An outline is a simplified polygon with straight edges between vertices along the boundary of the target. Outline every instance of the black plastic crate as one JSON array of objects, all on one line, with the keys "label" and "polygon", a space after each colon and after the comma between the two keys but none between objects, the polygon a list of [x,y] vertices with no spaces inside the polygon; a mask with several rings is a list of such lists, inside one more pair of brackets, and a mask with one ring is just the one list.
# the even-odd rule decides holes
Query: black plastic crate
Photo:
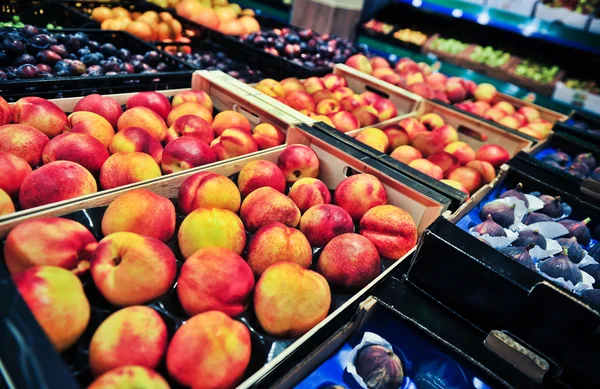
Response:
[{"label": "black plastic crate", "polygon": [[91,23],[90,20],[79,13],[59,3],[49,1],[41,4],[34,4],[23,2],[4,4],[0,4],[0,21],[5,22],[12,21],[14,16],[18,16],[22,23],[44,28],[51,24],[57,27],[68,28],[95,28],[95,23]]},{"label": "black plastic crate", "polygon": [[86,77],[76,76],[47,79],[33,79],[5,80],[0,85],[0,95],[9,101],[16,100],[22,97],[33,95],[46,98],[56,98],[80,96],[95,93],[110,94],[162,89],[173,89],[191,86],[191,75],[194,69],[182,61],[146,43],[130,34],[121,31],[79,30],[62,29],[64,30],[50,30],[54,33],[68,33],[83,32],[100,43],[111,43],[120,48],[126,48],[134,54],[143,54],[148,51],[156,50],[159,54],[159,61],[165,63],[170,68],[167,72],[128,74],[119,74],[108,76],[92,76]]},{"label": "black plastic crate", "polygon": [[553,128],[553,131],[571,134],[586,141],[592,142],[592,143],[600,147],[600,117],[595,116],[577,111],[573,111],[572,115],[564,122],[557,122]]}]

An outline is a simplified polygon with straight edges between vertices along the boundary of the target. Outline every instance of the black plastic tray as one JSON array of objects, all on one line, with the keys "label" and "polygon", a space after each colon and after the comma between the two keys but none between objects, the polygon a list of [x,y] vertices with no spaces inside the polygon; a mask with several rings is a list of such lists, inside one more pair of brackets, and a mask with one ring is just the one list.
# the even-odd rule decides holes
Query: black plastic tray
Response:
[{"label": "black plastic tray", "polygon": [[48,23],[65,28],[95,28],[95,22],[59,3],[49,1],[38,5],[31,2],[23,2],[19,1],[18,3],[0,4],[0,21],[4,22],[11,21],[13,16],[19,16],[22,23],[42,27],[46,27]]},{"label": "black plastic tray", "polygon": [[[600,118],[594,117],[591,115],[585,114],[575,110],[566,122],[558,122],[554,125],[553,130],[554,132],[558,132],[570,134],[584,140],[600,146]],[[580,127],[575,123],[583,123],[589,127],[589,130]],[[597,132],[591,132],[590,130],[594,130]]]}]

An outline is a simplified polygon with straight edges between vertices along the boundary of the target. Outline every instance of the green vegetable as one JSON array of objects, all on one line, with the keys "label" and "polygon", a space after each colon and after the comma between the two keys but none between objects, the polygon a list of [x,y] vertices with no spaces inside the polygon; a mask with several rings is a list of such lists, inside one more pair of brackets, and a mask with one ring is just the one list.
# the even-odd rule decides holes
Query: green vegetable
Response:
[{"label": "green vegetable", "polygon": [[432,49],[449,53],[455,55],[465,50],[469,45],[458,40],[450,38],[448,39],[437,37],[431,44]]},{"label": "green vegetable", "polygon": [[560,71],[560,68],[556,66],[549,67],[529,60],[522,60],[517,66],[514,71],[516,75],[531,79],[537,82],[545,84],[551,83],[556,77]]},{"label": "green vegetable", "polygon": [[484,48],[480,46],[476,46],[473,52],[470,57],[474,61],[479,63],[483,63],[491,67],[499,67],[507,63],[511,56],[510,54],[501,50],[494,50],[492,47],[488,46]]}]

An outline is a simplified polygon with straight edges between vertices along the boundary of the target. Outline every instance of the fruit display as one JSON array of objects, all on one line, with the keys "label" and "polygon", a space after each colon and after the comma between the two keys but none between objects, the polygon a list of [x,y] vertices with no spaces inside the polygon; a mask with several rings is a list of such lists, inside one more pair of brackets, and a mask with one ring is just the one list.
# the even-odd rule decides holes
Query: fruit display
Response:
[{"label": "fruit display", "polygon": [[565,86],[570,87],[568,88],[580,90],[595,94],[600,95],[600,87],[595,80],[584,80],[573,78],[566,78],[564,81]]},{"label": "fruit display", "polygon": [[389,100],[369,91],[358,94],[348,87],[346,79],[335,74],[329,74],[321,78],[317,77],[311,77],[301,81],[295,78],[288,78],[279,82],[272,79],[264,79],[257,84],[255,88],[317,121],[322,121],[343,132],[352,131],[362,127],[370,126],[397,116],[398,112],[396,106]]},{"label": "fruit display", "polygon": [[436,51],[439,51],[453,55],[456,55],[464,51],[469,45],[458,40],[451,38],[447,38],[437,37],[430,43],[429,48]]},{"label": "fruit display", "polygon": [[551,148],[548,148],[541,151],[534,156],[536,158],[555,168],[559,169],[571,175],[580,179],[592,178],[595,179],[600,180],[600,167],[596,158],[592,153],[588,152],[579,154],[573,157],[563,151]]},{"label": "fruit display", "polygon": [[227,0],[224,1],[220,0],[181,0],[174,6],[177,14],[207,28],[218,31],[224,34],[238,36],[257,32],[261,30],[261,26],[254,16],[254,11],[249,9],[244,10],[237,4],[231,3],[230,5]]},{"label": "fruit display", "polygon": [[416,45],[421,46],[426,42],[429,36],[419,31],[412,30],[407,28],[396,31],[392,36],[397,39],[408,43],[412,43]]},{"label": "fruit display", "polygon": [[[26,26],[21,20],[19,16],[15,15],[11,18],[11,21],[5,22],[0,22],[0,28],[5,27],[23,28]],[[47,23],[49,24],[46,24],[45,28],[50,29],[62,29],[62,27],[51,23]]]},{"label": "fruit display", "polygon": [[572,126],[576,129],[585,133],[591,136],[600,138],[600,126],[595,126],[594,124],[590,125],[591,124],[584,120],[573,120]]},{"label": "fruit display", "polygon": [[276,162],[257,160],[243,164],[238,174],[228,177],[207,170],[190,175],[179,187],[177,199],[172,201],[145,189],[135,189],[119,195],[108,207],[83,210],[71,215],[86,214],[91,218],[41,218],[24,221],[9,232],[3,249],[4,259],[19,292],[57,351],[66,352],[66,364],[82,367],[91,374],[79,377],[82,385],[97,388],[124,369],[132,369],[132,376],[119,378],[153,383],[143,387],[167,387],[164,381],[176,386],[213,388],[234,387],[265,364],[270,347],[285,348],[324,319],[338,302],[347,300],[417,244],[417,226],[408,212],[388,203],[388,189],[372,174],[357,174],[341,179],[332,189],[319,179],[321,170],[331,172],[331,166],[322,163],[310,146],[292,145],[279,152]]},{"label": "fruit display", "polygon": [[507,52],[501,50],[497,50],[490,46],[483,47],[478,45],[476,45],[473,50],[469,57],[472,61],[484,64],[491,67],[499,67],[504,65],[508,62],[511,57],[511,54]]},{"label": "fruit display", "polygon": [[394,26],[374,19],[372,19],[362,25],[369,30],[384,34],[388,34],[392,32],[394,28]]},{"label": "fruit display", "polygon": [[545,84],[550,84],[554,82],[561,70],[558,66],[548,66],[526,59],[519,62],[512,72],[514,74],[518,76],[530,79],[538,83]]},{"label": "fruit display", "polygon": [[0,188],[9,194],[19,209],[28,209],[138,182],[228,159],[283,144],[286,138],[281,130],[266,122],[253,127],[243,115],[234,111],[222,111],[213,117],[213,103],[207,92],[190,90],[177,93],[171,100],[159,92],[141,92],[128,98],[124,112],[116,99],[93,94],[80,100],[68,116],[55,104],[42,98],[28,97],[18,100],[12,108],[4,100],[0,100],[0,105],[8,114],[4,125],[0,126],[0,164],[8,169],[0,182]]},{"label": "fruit display", "polygon": [[599,0],[543,0],[542,2],[543,4],[552,8],[565,8],[571,11],[586,15],[591,14],[600,4]]}]

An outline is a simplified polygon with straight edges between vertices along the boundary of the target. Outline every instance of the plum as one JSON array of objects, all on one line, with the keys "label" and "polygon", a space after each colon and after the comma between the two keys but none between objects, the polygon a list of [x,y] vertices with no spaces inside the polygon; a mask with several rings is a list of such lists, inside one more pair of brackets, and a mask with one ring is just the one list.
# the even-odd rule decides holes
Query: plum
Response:
[{"label": "plum", "polygon": [[20,66],[26,64],[30,64],[34,65],[37,63],[36,58],[35,59],[32,55],[25,53],[17,57],[13,62],[13,66],[19,67]]},{"label": "plum", "polygon": [[77,52],[81,47],[81,43],[74,35],[68,34],[66,40],[64,43],[65,47],[70,51],[68,52]]},{"label": "plum", "polygon": [[40,72],[38,68],[34,65],[30,64],[25,64],[20,66],[17,70],[17,76],[20,78],[27,79],[31,79],[39,77]]},{"label": "plum", "polygon": [[65,46],[62,44],[60,44],[56,45],[50,45],[48,49],[54,52],[64,59],[65,57],[66,59],[69,54],[69,53]]},{"label": "plum", "polygon": [[160,57],[159,53],[156,51],[149,51],[145,53],[144,58],[145,63],[150,66],[154,66],[158,64]]},{"label": "plum", "polygon": [[73,75],[77,76],[85,73],[86,71],[86,66],[83,62],[76,60],[70,64],[71,72]]},{"label": "plum", "polygon": [[17,39],[11,38],[7,38],[2,41],[2,45],[5,51],[9,56],[14,57],[20,56],[24,53],[26,49],[26,45],[21,41]]},{"label": "plum", "polygon": [[[50,74],[52,71],[52,66],[42,63],[40,63],[35,66],[38,68],[41,73]],[[44,78],[46,78],[45,76]]]},{"label": "plum", "polygon": [[22,30],[25,35],[29,37],[32,37],[40,33],[39,29],[37,27],[30,25],[25,25]]},{"label": "plum", "polygon": [[130,61],[132,56],[131,53],[128,49],[122,48],[118,50],[117,55],[122,61]]},{"label": "plum", "polygon": [[101,48],[101,45],[96,41],[94,41],[90,40],[87,45],[92,52],[99,52]]},{"label": "plum", "polygon": [[75,39],[79,41],[81,46],[85,46],[88,45],[89,41],[89,36],[88,38],[87,34],[80,32],[76,32],[73,36]]},{"label": "plum", "polygon": [[51,50],[41,50],[36,56],[37,62],[47,64],[51,66],[55,65],[56,63],[62,59],[60,55],[57,53]]},{"label": "plum", "polygon": [[558,165],[563,165],[569,162],[570,158],[567,154],[561,151],[557,151],[553,153],[549,153],[540,159],[546,162],[554,162],[560,164]]},{"label": "plum", "polygon": [[100,48],[101,53],[106,57],[108,57],[113,56],[117,54],[117,49],[114,44],[108,43],[104,43]]}]

